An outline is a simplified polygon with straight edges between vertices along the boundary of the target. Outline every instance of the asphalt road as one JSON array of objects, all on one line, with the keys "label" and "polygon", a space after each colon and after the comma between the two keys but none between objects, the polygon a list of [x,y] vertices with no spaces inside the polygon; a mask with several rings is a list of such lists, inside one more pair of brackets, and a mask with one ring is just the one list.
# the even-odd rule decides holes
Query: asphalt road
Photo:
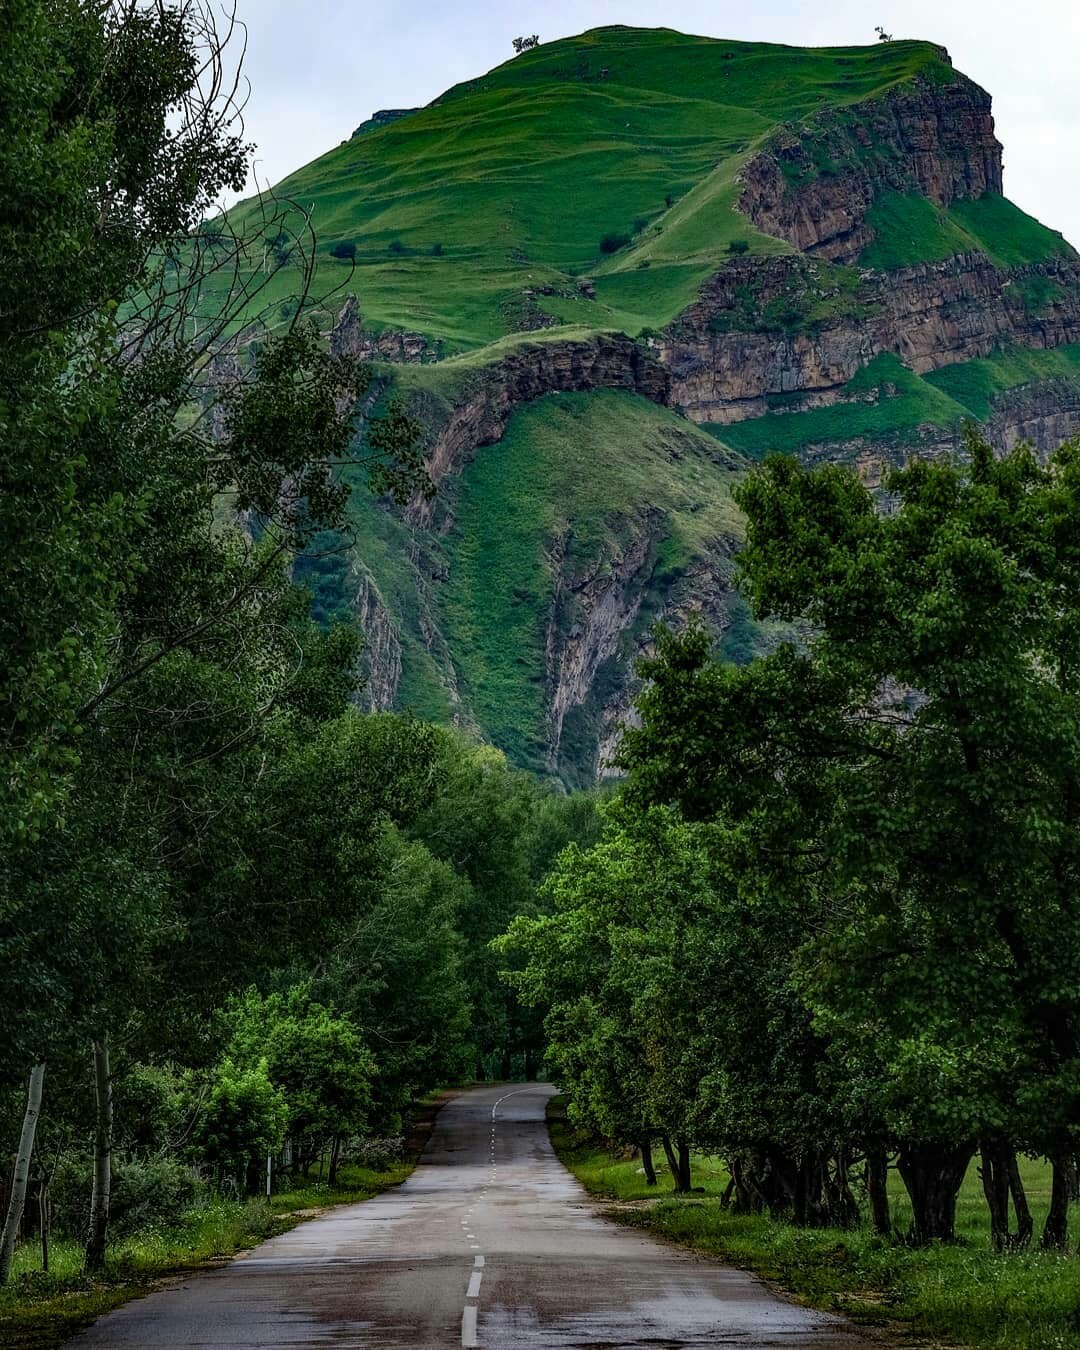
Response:
[{"label": "asphalt road", "polygon": [[457,1096],[444,1107],[419,1165],[404,1185],[362,1204],[340,1208],[267,1242],[226,1266],[128,1304],[98,1321],[72,1345],[120,1350],[256,1347],[648,1347],[743,1346],[857,1350],[870,1344],[844,1320],[786,1303],[753,1277],[607,1222],[551,1151],[543,1116],[551,1087],[535,1085],[480,1087]]}]

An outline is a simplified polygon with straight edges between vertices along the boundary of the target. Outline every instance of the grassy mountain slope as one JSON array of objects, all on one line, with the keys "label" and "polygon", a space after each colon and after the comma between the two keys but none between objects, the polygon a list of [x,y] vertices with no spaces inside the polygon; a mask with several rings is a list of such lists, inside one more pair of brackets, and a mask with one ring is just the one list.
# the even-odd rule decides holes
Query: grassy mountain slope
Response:
[{"label": "grassy mountain slope", "polygon": [[[350,266],[327,253],[335,243],[356,245],[356,275],[351,279],[370,327],[405,327],[445,341],[447,351],[482,344],[512,330],[522,287],[552,286],[569,290],[548,308],[561,320],[635,332],[671,321],[737,239],[762,254],[789,250],[787,244],[758,232],[735,209],[737,171],[782,122],[870,98],[912,78],[946,79],[950,70],[932,44],[902,41],[870,48],[802,49],[691,37],[672,31],[610,27],[540,47],[448,92],[430,106],[340,145],[281,182],[275,192],[309,211],[320,241],[316,294],[347,280]],[[597,303],[573,300],[573,281],[584,274],[596,278]],[[608,234],[630,235],[632,243],[611,256],[601,252],[601,240]],[[284,298],[296,279],[287,267],[272,282],[267,294]],[[253,206],[234,212],[239,227],[254,219]]]},{"label": "grassy mountain slope", "polygon": [[[739,463],[714,440],[673,413],[633,394],[605,391],[547,396],[517,411],[500,442],[480,448],[453,487],[453,524],[440,539],[428,536],[361,492],[353,498],[354,553],[372,579],[401,639],[403,673],[396,703],[426,717],[459,718],[480,728],[518,762],[542,770],[548,762],[544,668],[549,625],[569,630],[577,620],[575,587],[599,576],[601,582],[635,545],[643,556],[631,585],[642,590],[639,612],[618,641],[617,663],[624,666],[681,577],[710,542],[720,541],[728,552],[742,528],[730,491]],[[323,614],[347,608],[353,563],[346,553],[334,553],[304,573]],[[421,593],[418,571],[446,575],[445,583]],[[432,628],[446,641],[433,658],[429,647]],[[448,702],[447,687],[456,689],[460,704]],[[732,639],[753,640],[741,626]]]},{"label": "grassy mountain slope", "polygon": [[[1015,399],[1013,432],[1046,406],[1055,429],[1080,405],[1080,313],[1072,247],[997,193],[1001,174],[986,170],[974,199],[963,185],[965,143],[977,169],[998,155],[987,99],[929,42],[896,42],[858,48],[802,49],[609,26],[539,47],[447,92],[428,107],[374,123],[278,184],[276,197],[296,204],[291,228],[308,216],[319,240],[311,314],[328,328],[346,294],[356,294],[364,324],[352,324],[350,349],[380,358],[381,398],[404,397],[441,460],[438,509],[431,520],[355,493],[351,541],[327,539],[324,555],[300,563],[321,619],[361,612],[392,705],[474,728],[522,764],[588,782],[627,702],[630,670],[657,615],[707,614],[730,657],[744,659],[777,636],[756,627],[729,583],[740,527],[730,488],[747,464],[773,450],[897,462],[914,449],[946,449],[966,419],[988,420]],[[301,278],[288,238],[261,239],[259,201],[234,207],[233,224],[255,238],[247,259],[272,325]],[[592,375],[588,351],[607,342],[659,372],[668,392]],[[833,230],[841,251],[831,254],[798,229],[800,208]],[[932,202],[912,166],[920,156],[946,187]],[[763,233],[738,207],[739,198],[778,234]],[[758,212],[749,183],[776,196]],[[427,343],[394,347],[402,329]],[[462,442],[463,423],[483,445]]]}]

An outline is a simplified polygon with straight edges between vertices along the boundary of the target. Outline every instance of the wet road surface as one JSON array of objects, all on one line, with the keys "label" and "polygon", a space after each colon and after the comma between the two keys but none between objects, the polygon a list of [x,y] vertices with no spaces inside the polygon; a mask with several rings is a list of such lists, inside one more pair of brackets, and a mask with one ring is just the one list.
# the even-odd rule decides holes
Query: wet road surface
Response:
[{"label": "wet road surface", "polygon": [[718,1346],[863,1350],[871,1343],[841,1319],[784,1302],[753,1277],[605,1221],[552,1151],[543,1117],[550,1086],[486,1086],[462,1093],[444,1106],[418,1168],[403,1185],[360,1205],[342,1207],[265,1243],[226,1266],[128,1304],[98,1321],[71,1345],[102,1350],[224,1350],[228,1347],[598,1347],[608,1350]]}]

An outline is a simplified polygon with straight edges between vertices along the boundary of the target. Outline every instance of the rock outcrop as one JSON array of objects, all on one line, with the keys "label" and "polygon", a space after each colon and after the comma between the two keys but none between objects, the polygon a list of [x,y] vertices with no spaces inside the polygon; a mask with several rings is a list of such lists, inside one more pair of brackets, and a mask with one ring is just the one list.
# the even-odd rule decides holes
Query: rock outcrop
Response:
[{"label": "rock outcrop", "polygon": [[[803,256],[735,259],[712,277],[660,342],[659,359],[671,372],[670,400],[697,422],[729,423],[768,414],[776,396],[787,396],[786,411],[838,402],[845,397],[843,386],[880,352],[893,352],[917,374],[984,356],[1008,344],[1043,349],[1080,341],[1080,261],[1065,259],[1004,271],[978,252],[885,273],[864,271],[855,290],[839,292],[828,271]],[[1047,284],[1053,297],[1039,310],[1029,308],[1025,283],[1034,279]],[[782,303],[783,328],[769,316]]]},{"label": "rock outcrop", "polygon": [[831,109],[825,117],[782,129],[743,169],[739,208],[763,231],[786,240],[800,251],[843,262],[853,261],[874,236],[865,216],[881,189],[920,193],[938,205],[1002,190],[1002,147],[995,134],[989,94],[959,73],[944,85],[923,79],[846,109]]},{"label": "rock outcrop", "polygon": [[361,662],[364,679],[358,693],[358,701],[367,712],[384,711],[393,707],[402,671],[401,645],[396,629],[375,583],[368,571],[361,566],[355,602],[358,622],[364,641]]},{"label": "rock outcrop", "polygon": [[[588,391],[602,388],[627,390],[664,405],[670,402],[671,374],[649,351],[623,334],[602,334],[579,341],[556,340],[521,344],[497,362],[467,375],[448,415],[433,431],[426,457],[429,475],[436,488],[448,475],[460,473],[478,447],[499,441],[513,412],[522,405],[550,393]],[[408,509],[412,523],[432,524],[435,503],[419,497]]]},{"label": "rock outcrop", "polygon": [[1018,387],[994,398],[990,417],[983,424],[984,431],[991,444],[1003,451],[1012,449],[1021,441],[1027,442],[1043,455],[1047,454],[1080,431],[1080,387],[1063,380],[1049,380]]},{"label": "rock outcrop", "polygon": [[406,364],[419,364],[439,359],[441,343],[430,340],[421,333],[386,328],[376,334],[365,330],[356,295],[349,295],[341,307],[330,333],[330,348],[335,355],[345,355],[365,361],[387,361]]}]

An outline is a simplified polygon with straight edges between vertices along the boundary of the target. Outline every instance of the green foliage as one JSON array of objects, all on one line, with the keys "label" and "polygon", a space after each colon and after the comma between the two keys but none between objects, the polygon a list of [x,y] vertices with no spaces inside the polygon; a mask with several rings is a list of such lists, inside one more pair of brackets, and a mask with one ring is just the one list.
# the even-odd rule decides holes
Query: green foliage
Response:
[{"label": "green foliage", "polygon": [[599,248],[600,254],[609,255],[618,252],[630,244],[632,237],[630,233],[611,231],[601,237]]},{"label": "green foliage", "polygon": [[[624,731],[618,762],[629,774],[597,844],[561,855],[549,884],[552,912],[517,918],[498,946],[520,962],[508,976],[527,1003],[544,1010],[550,1058],[569,1094],[569,1118],[620,1140],[666,1139],[721,1153],[730,1168],[732,1207],[813,1228],[857,1226],[861,1211],[849,1177],[855,1153],[882,1240],[903,1216],[915,1246],[955,1237],[955,1202],[978,1146],[989,1196],[992,1170],[1022,1152],[1050,1159],[1054,1182],[1041,1242],[1065,1248],[1080,1068],[1080,911],[1075,900],[1080,837],[1074,815],[1077,635],[1078,445],[1067,443],[1043,467],[1026,448],[998,460],[982,441],[969,440],[970,467],[917,461],[888,480],[892,509],[882,514],[854,473],[831,465],[814,473],[774,457],[735,489],[748,521],[739,569],[755,616],[803,625],[804,639],[738,667],[715,657],[705,629],[657,634],[656,655],[641,666],[640,724]],[[892,1153],[911,1203],[888,1210],[885,1167]],[[1008,1190],[989,1227],[995,1248],[1009,1250]]]},{"label": "green foliage", "polygon": [[330,256],[339,260],[351,262],[355,262],[357,254],[357,247],[355,242],[349,241],[334,243],[329,250]]},{"label": "green foliage", "polygon": [[988,194],[976,199],[959,199],[946,208],[940,208],[918,193],[902,194],[890,190],[877,196],[865,219],[874,231],[874,239],[861,253],[860,264],[885,270],[941,260],[975,250],[984,252],[997,266],[1007,268],[1057,259],[1076,258],[1075,250],[1056,232],[1049,229],[998,194]]},{"label": "green foliage", "polygon": [[225,1063],[245,1065],[256,1070],[264,1069],[268,1080],[282,1096],[287,1109],[286,1131],[299,1149],[314,1153],[331,1138],[364,1134],[372,1107],[372,1080],[376,1067],[354,1024],[311,999],[304,987],[295,987],[286,995],[261,996],[252,988],[225,1013],[231,1032]]},{"label": "green foliage", "polygon": [[1045,381],[1064,381],[1073,386],[1080,386],[1080,344],[1071,344],[1047,350],[1007,349],[996,352],[989,357],[944,367],[923,377],[929,383],[962,405],[979,421],[990,417],[995,396],[1024,385],[1035,384]]},{"label": "green foliage", "polygon": [[250,1164],[281,1148],[288,1118],[286,1095],[271,1081],[267,1061],[264,1057],[252,1066],[240,1067],[227,1058],[218,1067],[199,1121],[198,1138],[201,1154],[222,1179],[226,1176],[238,1179],[241,1195],[246,1189],[246,1174]]}]

